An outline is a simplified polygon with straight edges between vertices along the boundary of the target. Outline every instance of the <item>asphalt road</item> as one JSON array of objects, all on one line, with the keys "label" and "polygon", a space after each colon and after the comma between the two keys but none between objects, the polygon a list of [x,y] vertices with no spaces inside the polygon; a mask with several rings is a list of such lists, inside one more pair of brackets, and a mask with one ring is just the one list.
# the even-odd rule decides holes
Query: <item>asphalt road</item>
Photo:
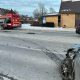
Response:
[{"label": "asphalt road", "polygon": [[[71,31],[72,32],[65,31],[67,32],[55,31],[47,31],[31,30],[8,30],[4,31],[0,31],[0,73],[13,77],[16,79],[21,80],[61,80],[60,74],[59,71],[59,67],[60,61],[64,59],[65,58],[65,54],[68,48],[75,44],[79,44],[80,42],[80,36],[75,34],[75,32]],[[78,64],[76,71],[78,71],[79,73],[78,66],[79,66],[79,62],[75,64]],[[78,74],[76,80],[79,80],[79,74],[77,73]],[[51,52],[53,53],[50,53]]]}]

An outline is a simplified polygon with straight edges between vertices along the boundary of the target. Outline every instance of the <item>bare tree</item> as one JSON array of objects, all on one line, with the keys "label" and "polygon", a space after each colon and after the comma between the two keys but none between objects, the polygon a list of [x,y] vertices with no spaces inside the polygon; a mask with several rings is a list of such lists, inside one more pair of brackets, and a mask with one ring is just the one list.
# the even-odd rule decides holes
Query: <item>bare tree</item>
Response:
[{"label": "bare tree", "polygon": [[38,8],[36,8],[33,12],[34,18],[38,19],[40,25],[41,23],[42,25],[42,16],[43,16],[47,13],[47,9],[45,7],[43,3],[38,3]]},{"label": "bare tree", "polygon": [[19,14],[18,11],[14,10],[14,13]]},{"label": "bare tree", "polygon": [[42,16],[46,14],[47,13],[47,9],[45,7],[43,3],[38,3],[38,8],[36,8],[33,12],[34,17],[38,17],[37,18]]},{"label": "bare tree", "polygon": [[42,3],[38,3],[39,8],[39,12],[41,16],[45,15],[47,13],[47,9],[46,9],[44,4]]},{"label": "bare tree", "polygon": [[38,9],[35,9],[33,12],[34,18],[38,18],[39,17],[39,13]]},{"label": "bare tree", "polygon": [[51,7],[49,10],[50,15],[51,14],[57,12]]}]

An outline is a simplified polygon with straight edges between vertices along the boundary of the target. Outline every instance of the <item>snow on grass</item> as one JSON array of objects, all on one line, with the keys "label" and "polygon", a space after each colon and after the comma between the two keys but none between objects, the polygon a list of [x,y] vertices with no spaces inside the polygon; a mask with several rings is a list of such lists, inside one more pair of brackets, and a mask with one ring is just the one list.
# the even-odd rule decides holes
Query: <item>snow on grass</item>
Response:
[{"label": "snow on grass", "polygon": [[30,24],[22,24],[22,28],[20,29],[26,29],[39,30],[46,30],[55,31],[53,30],[58,31],[75,31],[75,29],[73,28],[68,28],[56,27],[57,28],[48,27],[36,26],[30,26]]}]

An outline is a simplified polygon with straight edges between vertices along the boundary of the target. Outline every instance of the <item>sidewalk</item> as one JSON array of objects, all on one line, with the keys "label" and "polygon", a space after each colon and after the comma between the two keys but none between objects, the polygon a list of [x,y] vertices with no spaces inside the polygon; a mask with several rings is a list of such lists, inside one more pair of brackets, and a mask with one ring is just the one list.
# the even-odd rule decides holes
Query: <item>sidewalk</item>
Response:
[{"label": "sidewalk", "polygon": [[59,27],[55,28],[44,27],[34,26],[30,26],[30,24],[22,24],[22,28],[20,29],[27,29],[31,30],[29,29],[34,30],[40,30],[53,31],[75,31],[75,28],[64,28],[60,27],[59,29]]}]

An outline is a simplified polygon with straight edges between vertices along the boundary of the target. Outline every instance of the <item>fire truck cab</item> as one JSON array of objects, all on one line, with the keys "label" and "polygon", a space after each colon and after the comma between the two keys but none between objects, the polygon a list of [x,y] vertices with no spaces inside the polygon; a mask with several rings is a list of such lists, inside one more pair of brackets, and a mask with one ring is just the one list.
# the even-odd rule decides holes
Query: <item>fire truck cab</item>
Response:
[{"label": "fire truck cab", "polygon": [[7,14],[4,16],[0,16],[0,23],[1,29],[9,29],[21,27],[20,16],[18,14],[10,13],[8,14]]}]

